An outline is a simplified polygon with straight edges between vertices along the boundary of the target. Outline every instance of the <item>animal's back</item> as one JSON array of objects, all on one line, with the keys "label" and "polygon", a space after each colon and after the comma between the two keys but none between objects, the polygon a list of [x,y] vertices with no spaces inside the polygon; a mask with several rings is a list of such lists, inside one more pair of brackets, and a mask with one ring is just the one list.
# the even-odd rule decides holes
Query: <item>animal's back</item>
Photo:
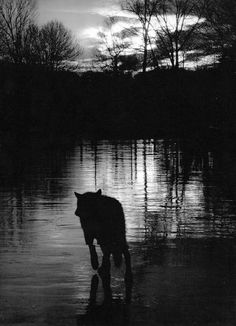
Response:
[{"label": "animal's back", "polygon": [[102,195],[97,202],[97,217],[99,220],[101,233],[100,231],[100,242],[104,240],[116,243],[123,243],[125,240],[125,219],[123,210],[122,206],[119,201],[114,198]]}]

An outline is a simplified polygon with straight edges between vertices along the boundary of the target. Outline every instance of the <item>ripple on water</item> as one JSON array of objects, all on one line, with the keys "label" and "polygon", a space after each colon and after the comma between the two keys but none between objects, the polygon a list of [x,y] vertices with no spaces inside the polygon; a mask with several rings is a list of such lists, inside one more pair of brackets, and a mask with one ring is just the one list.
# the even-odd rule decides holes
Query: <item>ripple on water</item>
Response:
[{"label": "ripple on water", "polygon": [[[132,257],[135,282],[133,293],[134,314],[130,316],[133,325],[141,324],[147,316],[164,324],[171,320],[168,309],[172,311],[177,323],[184,325],[183,320],[195,324],[207,319],[217,325],[216,316],[221,320],[228,320],[228,326],[233,315],[231,309],[235,295],[233,284],[235,267],[231,260],[236,251],[233,241],[236,235],[236,200],[235,155],[231,157],[232,167],[224,169],[224,155],[209,149],[202,149],[202,153],[196,153],[193,147],[172,140],[130,140],[125,142],[99,141],[95,143],[85,141],[70,150],[41,151],[34,155],[32,148],[26,155],[24,162],[28,167],[16,178],[5,179],[0,185],[0,263],[1,292],[0,320],[13,325],[20,320],[38,325],[63,321],[65,317],[69,320],[74,316],[87,313],[89,301],[91,282],[94,272],[91,268],[88,249],[84,243],[84,238],[79,219],[74,216],[75,204],[74,192],[94,191],[100,189],[106,194],[119,199],[123,205],[126,217],[127,236]],[[124,268],[117,272],[113,265],[111,283],[116,310],[118,301],[124,303],[125,289],[123,280]],[[104,298],[103,289],[100,280],[97,297],[97,305],[101,304]],[[15,167],[6,160],[5,165]],[[14,317],[12,306],[17,313]],[[98,249],[100,262],[101,253]],[[196,310],[201,310],[198,316]]]}]

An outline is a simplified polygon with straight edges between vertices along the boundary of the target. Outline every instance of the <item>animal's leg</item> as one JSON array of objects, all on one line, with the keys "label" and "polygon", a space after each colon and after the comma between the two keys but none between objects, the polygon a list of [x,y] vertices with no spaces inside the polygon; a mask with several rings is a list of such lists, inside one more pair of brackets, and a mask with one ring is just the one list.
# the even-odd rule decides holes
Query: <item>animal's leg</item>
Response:
[{"label": "animal's leg", "polygon": [[112,254],[115,266],[118,267],[120,267],[122,263],[122,248],[118,247],[120,246],[115,246],[112,250]]},{"label": "animal's leg", "polygon": [[95,246],[93,245],[89,245],[90,255],[92,268],[95,270],[97,270],[99,265],[98,260],[98,258]]},{"label": "animal's leg", "polygon": [[132,284],[132,272],[131,263],[131,259],[128,247],[128,245],[126,244],[123,250],[123,252],[125,260],[126,267],[125,278],[126,282],[131,282]]},{"label": "animal's leg", "polygon": [[98,272],[102,280],[103,287],[104,291],[104,304],[111,302],[112,296],[112,294],[110,284],[110,278],[111,280],[110,273],[110,257],[111,251],[105,246],[101,246],[101,249],[103,254],[102,263],[101,267],[99,267]]},{"label": "animal's leg", "polygon": [[103,252],[102,264],[100,268],[99,269],[99,274],[105,276],[110,277],[110,253],[111,255],[110,249],[105,246],[101,246],[102,254]]}]

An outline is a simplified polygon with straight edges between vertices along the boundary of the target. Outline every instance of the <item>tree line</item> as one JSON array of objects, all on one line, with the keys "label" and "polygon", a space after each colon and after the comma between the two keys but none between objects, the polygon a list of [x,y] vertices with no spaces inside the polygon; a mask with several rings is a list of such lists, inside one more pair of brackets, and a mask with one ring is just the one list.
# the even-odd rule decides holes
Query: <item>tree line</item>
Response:
[{"label": "tree line", "polygon": [[[109,70],[124,70],[124,62],[130,63],[130,70],[137,68],[137,52],[141,62],[140,67],[144,73],[149,68],[158,69],[163,63],[175,69],[182,68],[187,60],[196,61],[207,56],[213,56],[217,58],[217,62],[226,64],[235,70],[236,54],[236,0],[122,0],[122,10],[130,13],[139,22],[139,26],[132,24],[133,20],[130,20],[130,27],[124,29],[119,32],[112,32],[113,26],[118,22],[119,18],[109,17],[105,23],[107,32],[111,41],[108,43],[104,33],[100,34],[103,47],[103,55],[97,58],[110,62]],[[136,55],[129,56],[129,61],[123,59],[129,45],[130,36],[138,35],[142,40],[142,47],[136,50]]]},{"label": "tree line", "polygon": [[[112,29],[120,21],[121,17],[109,17],[105,19],[104,31],[98,33],[100,43],[96,51],[96,63],[99,63],[99,67],[115,72],[138,70],[157,69],[164,65],[175,69],[184,68],[186,61],[197,61],[204,57],[209,56],[217,58],[217,62],[228,66],[235,70],[236,54],[236,0],[121,0],[121,10],[132,15],[127,19],[129,27],[124,27],[120,32]],[[42,26],[36,24],[37,11],[35,0],[0,0],[0,56],[1,60],[19,64],[23,63],[32,65],[36,64],[45,66],[53,70],[67,66],[70,61],[76,61],[81,54],[82,50],[71,31],[58,21],[50,21]],[[132,46],[132,37],[139,37],[142,44],[138,49]]]},{"label": "tree line", "polygon": [[70,60],[75,60],[81,54],[81,49],[78,43],[73,36],[71,31],[64,26],[60,21],[50,21],[42,26],[38,26],[35,22],[36,14],[37,16],[36,2],[32,0],[0,0],[0,56],[2,60],[18,64],[40,64],[54,70],[66,64]]},{"label": "tree line", "polygon": [[[106,30],[99,33],[102,52],[96,54],[105,71],[89,71],[79,74],[63,71],[70,60],[76,60],[81,53],[81,48],[69,30],[60,22],[52,21],[40,26],[36,24],[37,10],[32,0],[0,0],[0,57],[3,63],[0,67],[0,136],[25,134],[27,140],[29,134],[38,134],[47,138],[52,134],[57,137],[67,135],[114,137],[153,137],[178,133],[183,134],[227,131],[234,133],[236,123],[235,61],[236,23],[235,16],[236,0],[161,0],[126,0],[123,9],[133,13],[131,20],[127,18],[129,28],[118,31],[114,27],[121,17],[111,17],[106,19]],[[200,69],[196,71],[181,70],[184,61],[201,55],[216,55],[220,64],[228,69]],[[133,54],[130,50],[132,36],[139,35],[143,45]],[[168,62],[173,69],[160,69],[163,62]],[[147,72],[135,74],[123,73],[132,70]]]}]

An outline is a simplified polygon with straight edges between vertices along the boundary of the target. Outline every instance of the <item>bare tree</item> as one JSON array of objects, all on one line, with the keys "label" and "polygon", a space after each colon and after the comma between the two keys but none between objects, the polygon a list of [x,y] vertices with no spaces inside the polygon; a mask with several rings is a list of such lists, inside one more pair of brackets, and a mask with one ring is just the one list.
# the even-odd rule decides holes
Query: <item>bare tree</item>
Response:
[{"label": "bare tree", "polygon": [[143,57],[142,68],[143,72],[146,72],[147,67],[148,55],[148,45],[152,46],[151,45],[151,42],[149,32],[150,32],[151,22],[152,18],[154,17],[158,9],[159,4],[159,0],[127,0],[122,3],[122,8],[136,15],[142,27],[143,51]]},{"label": "bare tree", "polygon": [[45,24],[41,29],[39,35],[39,44],[41,53],[40,58],[41,63],[49,67],[53,70],[56,70],[60,68],[65,64],[78,58],[82,51],[77,41],[73,36],[71,31],[64,26],[61,22],[56,21],[52,21]]},{"label": "bare tree", "polygon": [[40,27],[35,24],[31,23],[33,24],[30,24],[25,34],[24,43],[24,62],[27,64],[42,64],[41,51],[42,51],[41,40],[41,36]]},{"label": "bare tree", "polygon": [[32,0],[0,0],[0,53],[3,58],[6,58],[15,63],[22,63],[24,60],[24,49],[26,36],[28,29],[34,18],[35,12],[35,2]]},{"label": "bare tree", "polygon": [[102,65],[106,69],[111,70],[115,73],[118,73],[121,61],[124,56],[126,50],[130,47],[130,43],[127,39],[127,29],[121,29],[121,31],[114,31],[114,27],[119,20],[115,17],[108,17],[104,23],[104,29],[98,33],[100,40],[99,48],[97,52],[96,56],[98,60]]},{"label": "bare tree", "polygon": [[191,50],[192,40],[201,23],[202,11],[201,1],[191,0],[160,0],[158,8],[155,15],[156,23],[153,27],[155,29],[157,37],[157,49],[164,56],[170,60],[172,68],[178,69],[180,64],[180,58],[184,62],[186,51]]}]

